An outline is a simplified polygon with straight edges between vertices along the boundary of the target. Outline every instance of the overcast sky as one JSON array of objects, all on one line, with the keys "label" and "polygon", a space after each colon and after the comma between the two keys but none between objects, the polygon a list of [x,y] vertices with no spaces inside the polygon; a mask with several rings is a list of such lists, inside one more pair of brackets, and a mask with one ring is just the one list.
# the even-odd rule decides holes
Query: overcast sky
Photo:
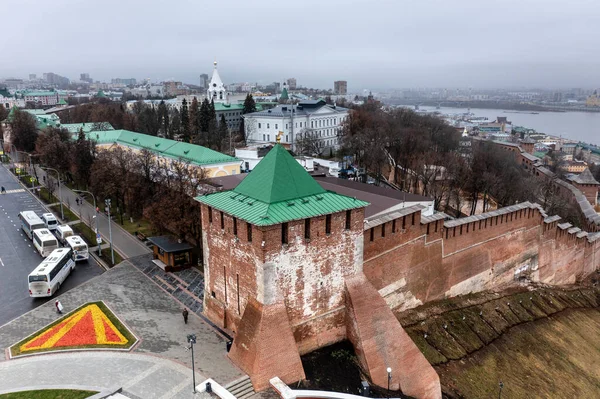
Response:
[{"label": "overcast sky", "polygon": [[143,0],[50,0],[0,0],[2,40],[0,44],[0,77],[27,77],[29,73],[54,72],[77,80],[81,72],[89,72],[94,79],[105,80],[116,77],[150,78],[154,80],[174,79],[197,84],[199,73],[211,73],[213,59],[218,59],[220,73],[225,83],[246,81],[264,83],[295,77],[301,86],[331,88],[334,80],[348,80],[349,90],[410,87],[600,87],[600,0],[354,0],[255,0]]}]

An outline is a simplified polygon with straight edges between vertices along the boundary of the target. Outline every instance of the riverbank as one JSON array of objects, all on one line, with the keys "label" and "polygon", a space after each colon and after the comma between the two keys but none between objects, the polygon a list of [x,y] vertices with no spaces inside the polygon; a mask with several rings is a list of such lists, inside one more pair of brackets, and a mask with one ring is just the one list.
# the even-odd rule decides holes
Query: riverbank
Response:
[{"label": "riverbank", "polygon": [[571,106],[549,105],[542,105],[536,104],[505,101],[425,101],[413,100],[391,99],[389,102],[390,105],[418,106],[437,107],[455,107],[481,109],[501,109],[509,111],[549,112],[581,112],[600,113],[600,107]]}]

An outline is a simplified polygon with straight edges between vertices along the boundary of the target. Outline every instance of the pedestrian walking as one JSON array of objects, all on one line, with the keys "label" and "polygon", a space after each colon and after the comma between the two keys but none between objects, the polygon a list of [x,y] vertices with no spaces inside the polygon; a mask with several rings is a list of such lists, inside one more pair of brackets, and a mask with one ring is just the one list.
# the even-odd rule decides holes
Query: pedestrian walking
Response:
[{"label": "pedestrian walking", "polygon": [[62,314],[63,306],[59,300],[56,300],[55,303],[56,310],[58,314]]},{"label": "pedestrian walking", "polygon": [[5,186],[1,186],[0,193],[5,194],[6,192],[5,188],[3,187]]},{"label": "pedestrian walking", "polygon": [[76,199],[76,203],[79,207],[80,202],[79,197],[77,197]]},{"label": "pedestrian walking", "polygon": [[186,325],[188,321],[188,314],[189,314],[187,309],[185,307],[182,312],[183,318]]}]

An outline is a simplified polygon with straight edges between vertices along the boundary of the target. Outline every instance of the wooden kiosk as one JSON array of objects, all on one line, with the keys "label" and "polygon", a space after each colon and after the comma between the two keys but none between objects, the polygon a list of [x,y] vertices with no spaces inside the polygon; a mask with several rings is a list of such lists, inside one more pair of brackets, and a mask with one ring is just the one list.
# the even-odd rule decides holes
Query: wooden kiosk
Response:
[{"label": "wooden kiosk", "polygon": [[153,262],[167,272],[179,271],[191,267],[193,264],[193,246],[186,242],[171,236],[156,236],[147,238],[153,245]]}]

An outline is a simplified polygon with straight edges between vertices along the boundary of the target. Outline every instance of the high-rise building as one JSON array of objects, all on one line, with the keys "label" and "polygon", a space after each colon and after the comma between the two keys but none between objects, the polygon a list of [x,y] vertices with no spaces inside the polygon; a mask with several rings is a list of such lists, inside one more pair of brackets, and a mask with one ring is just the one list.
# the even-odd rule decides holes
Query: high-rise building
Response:
[{"label": "high-rise building", "polygon": [[93,83],[93,79],[91,79],[89,73],[81,73],[80,75],[80,79],[82,82]]},{"label": "high-rise building", "polygon": [[288,78],[287,81],[288,89],[291,90],[296,90],[297,85],[297,81],[296,78]]},{"label": "high-rise building", "polygon": [[208,74],[201,74],[200,77],[200,87],[204,89],[208,89],[208,82],[209,84]]},{"label": "high-rise building", "polygon": [[36,74],[29,74],[29,80],[31,81],[36,80],[37,77]]},{"label": "high-rise building", "polygon": [[134,78],[114,78],[110,80],[112,84],[120,84],[129,86],[130,85],[135,85],[136,83],[136,79]]},{"label": "high-rise building", "polygon": [[43,74],[43,78],[48,84],[55,85],[60,87],[64,87],[67,86],[70,82],[68,78],[59,75],[51,72],[49,73],[45,73]]},{"label": "high-rise building", "polygon": [[342,95],[346,95],[347,93],[347,81],[335,81],[334,84],[334,94]]}]

